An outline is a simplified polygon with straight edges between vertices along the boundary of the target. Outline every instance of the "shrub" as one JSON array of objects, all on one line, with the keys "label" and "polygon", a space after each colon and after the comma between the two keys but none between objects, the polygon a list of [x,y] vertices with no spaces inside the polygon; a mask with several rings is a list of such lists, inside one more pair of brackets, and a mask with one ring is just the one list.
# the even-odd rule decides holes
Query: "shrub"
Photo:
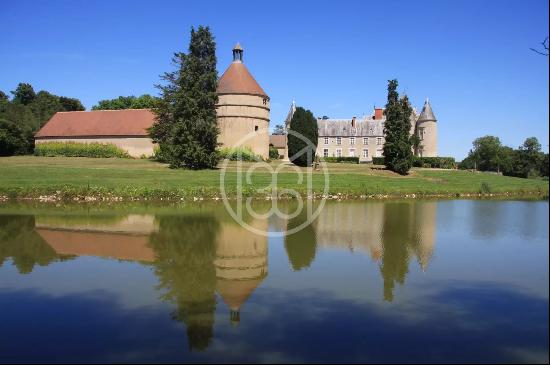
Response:
[{"label": "shrub", "polygon": [[384,157],[373,157],[372,159],[372,163],[375,165],[385,165],[385,161]]},{"label": "shrub", "polygon": [[489,184],[486,182],[482,182],[480,187],[480,191],[479,192],[483,194],[487,194],[491,193],[491,189]]},{"label": "shrub", "polygon": [[452,169],[456,168],[456,163],[454,157],[419,157],[415,156],[413,159],[413,167],[437,168],[448,169]]},{"label": "shrub", "polygon": [[34,152],[35,156],[44,156],[51,157],[55,156],[76,157],[107,158],[115,157],[124,158],[131,158],[127,152],[113,144],[93,143],[63,142],[47,142],[45,143],[40,143],[36,144]]},{"label": "shrub", "polygon": [[328,162],[343,163],[347,163],[358,164],[359,162],[359,157],[325,157],[324,156],[323,161]]},{"label": "shrub", "polygon": [[279,159],[279,156],[278,149],[271,145],[269,147],[269,158],[272,159]]},{"label": "shrub", "polygon": [[262,157],[253,153],[249,147],[239,147],[235,148],[223,148],[218,151],[222,159],[228,159],[231,161],[239,161],[237,160],[246,161],[250,161],[254,162],[263,161]]}]

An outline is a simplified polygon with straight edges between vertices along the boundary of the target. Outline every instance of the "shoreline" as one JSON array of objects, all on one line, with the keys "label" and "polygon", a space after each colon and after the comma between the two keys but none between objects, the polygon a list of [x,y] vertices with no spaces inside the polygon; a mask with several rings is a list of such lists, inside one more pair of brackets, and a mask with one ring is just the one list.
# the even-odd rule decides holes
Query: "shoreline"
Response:
[{"label": "shoreline", "polygon": [[[56,203],[126,203],[130,202],[143,203],[212,202],[223,202],[224,198],[219,193],[207,195],[195,194],[178,194],[172,191],[165,191],[161,196],[110,194],[75,194],[71,192],[59,190],[52,194],[35,194],[9,195],[0,193],[0,204],[18,202],[27,202],[51,204]],[[486,193],[477,192],[449,193],[391,193],[359,194],[349,193],[315,194],[301,197],[304,199],[316,201],[373,201],[396,200],[429,200],[433,199],[438,200],[489,200],[494,199],[498,200],[521,199],[548,200],[549,196],[548,191],[521,191]],[[243,194],[241,198],[256,201],[296,201],[296,197],[280,195],[276,196],[253,194]],[[231,194],[225,198],[232,203],[238,199],[235,194]]]}]

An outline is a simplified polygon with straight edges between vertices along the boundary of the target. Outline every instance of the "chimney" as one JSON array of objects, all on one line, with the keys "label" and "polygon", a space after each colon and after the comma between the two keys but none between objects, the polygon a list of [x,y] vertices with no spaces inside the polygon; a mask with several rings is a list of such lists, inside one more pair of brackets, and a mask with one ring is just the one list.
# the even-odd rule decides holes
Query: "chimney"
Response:
[{"label": "chimney", "polygon": [[376,120],[383,119],[383,117],[384,109],[380,107],[375,107],[375,111],[374,118]]},{"label": "chimney", "polygon": [[350,124],[352,124],[352,128],[355,128],[356,122],[356,118],[355,115],[352,119],[352,123]]}]

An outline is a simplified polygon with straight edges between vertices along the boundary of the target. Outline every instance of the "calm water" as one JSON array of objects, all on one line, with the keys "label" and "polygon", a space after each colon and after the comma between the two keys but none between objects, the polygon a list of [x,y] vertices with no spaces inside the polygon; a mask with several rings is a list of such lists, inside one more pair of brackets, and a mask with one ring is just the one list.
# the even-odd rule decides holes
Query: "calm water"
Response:
[{"label": "calm water", "polygon": [[[163,207],[154,206],[102,207],[0,206],[0,362],[242,362],[548,362],[549,298],[548,201],[458,201],[328,203],[317,220],[299,233],[282,238],[264,238],[243,229],[226,214],[223,205]],[[286,230],[303,222],[300,216],[288,221],[277,219],[247,219],[249,224],[260,229]]]}]

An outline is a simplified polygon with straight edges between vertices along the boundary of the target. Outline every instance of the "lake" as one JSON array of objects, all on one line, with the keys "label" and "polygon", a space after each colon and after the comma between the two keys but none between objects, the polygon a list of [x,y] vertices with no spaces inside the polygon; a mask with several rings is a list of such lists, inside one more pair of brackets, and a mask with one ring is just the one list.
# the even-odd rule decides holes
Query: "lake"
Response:
[{"label": "lake", "polygon": [[[144,205],[92,205],[0,204],[0,362],[464,362],[549,362],[549,201],[445,200],[441,201],[328,202],[310,225],[292,235],[267,237],[247,230],[233,220],[222,204]],[[300,215],[290,219],[245,216],[247,226],[281,233],[303,223],[305,218]],[[291,211],[293,203],[281,203]]]}]

